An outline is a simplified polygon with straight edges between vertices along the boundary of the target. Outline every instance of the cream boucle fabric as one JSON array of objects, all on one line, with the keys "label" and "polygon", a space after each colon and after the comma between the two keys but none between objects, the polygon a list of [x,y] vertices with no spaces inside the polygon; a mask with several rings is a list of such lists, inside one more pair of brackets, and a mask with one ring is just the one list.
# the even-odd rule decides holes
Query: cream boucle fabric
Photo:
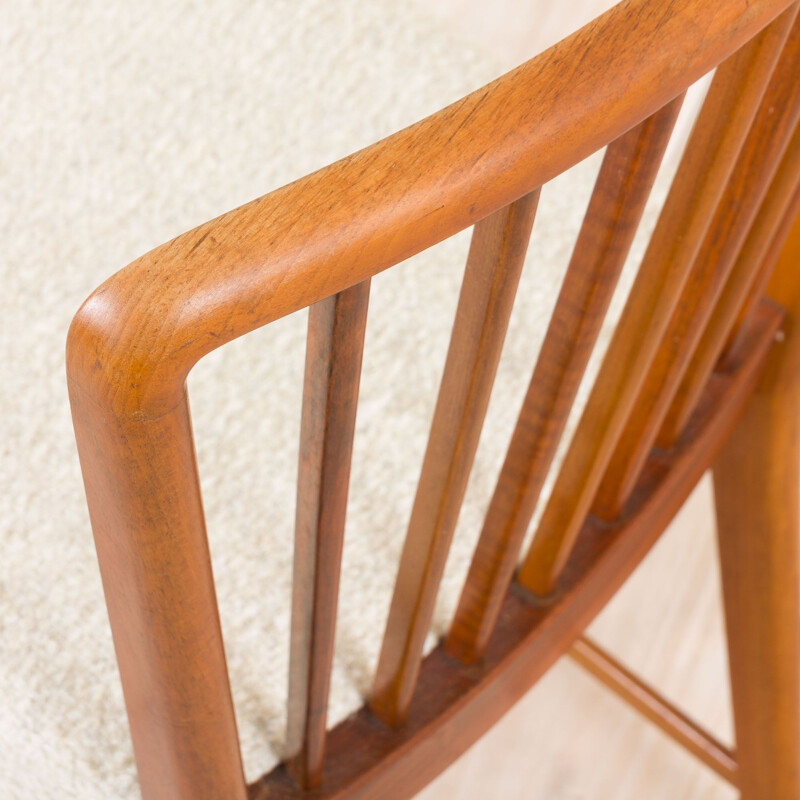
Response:
[{"label": "cream boucle fabric", "polygon": [[[243,0],[43,3],[14,1],[0,5],[0,172],[3,380],[0,420],[0,555],[0,769],[2,798],[136,798],[135,772],[69,418],[62,349],[69,320],[83,298],[112,271],[173,236],[409,124],[495,77],[497,70],[483,55],[440,32],[435,24],[386,0],[249,2]],[[293,511],[306,318],[304,313],[278,322],[207,357],[189,379],[211,546],[246,771],[250,780],[276,763],[284,731]],[[378,277],[373,283],[354,459],[331,706],[333,722],[359,706],[369,685],[425,442],[468,246],[468,232]],[[436,612],[434,638],[447,624],[599,162],[597,156],[545,188],[491,406]]]}]

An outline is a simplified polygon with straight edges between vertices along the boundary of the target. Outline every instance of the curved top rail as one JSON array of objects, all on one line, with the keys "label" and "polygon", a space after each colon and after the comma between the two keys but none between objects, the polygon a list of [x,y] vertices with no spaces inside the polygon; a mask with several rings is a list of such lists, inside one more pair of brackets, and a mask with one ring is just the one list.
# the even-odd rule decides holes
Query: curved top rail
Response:
[{"label": "curved top rail", "polygon": [[74,318],[67,342],[67,364],[70,383],[117,416],[145,420],[165,413],[181,401],[187,371],[204,355],[224,343],[360,281],[452,235],[558,175],[650,115],[740,47],[792,3],[788,0],[626,0],[530,61],[435,114],[359,152],[206,223],[149,252],[111,277],[88,298]]}]

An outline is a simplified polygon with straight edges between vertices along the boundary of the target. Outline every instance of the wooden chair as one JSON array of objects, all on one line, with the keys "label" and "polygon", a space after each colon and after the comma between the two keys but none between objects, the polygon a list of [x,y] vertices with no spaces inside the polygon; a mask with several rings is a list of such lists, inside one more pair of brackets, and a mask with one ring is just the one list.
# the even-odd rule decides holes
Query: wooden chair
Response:
[{"label": "wooden chair", "polygon": [[[800,798],[800,645],[798,581],[798,405],[800,401],[800,136],[799,5],[782,0],[627,0],[559,44],[461,101],[365,150],[192,230],[140,258],[104,283],[78,311],[68,335],[67,362],[75,429],[143,794],[148,799],[406,798],[418,791],[486,731],[566,651],[737,787],[747,800]],[[202,355],[254,329],[310,305],[296,527],[287,762],[249,787],[245,786],[210,565],[185,388],[186,375]],[[349,470],[370,277],[470,225],[475,226],[449,349],[371,696],[363,710],[327,732],[326,712]],[[633,570],[709,467],[714,473],[737,746],[730,752],[580,634]],[[605,157],[492,499],[452,625],[444,641],[423,659],[423,644],[477,443],[542,185],[607,144]],[[687,87],[717,68],[574,438],[567,451],[531,546],[518,563],[523,539]]]}]

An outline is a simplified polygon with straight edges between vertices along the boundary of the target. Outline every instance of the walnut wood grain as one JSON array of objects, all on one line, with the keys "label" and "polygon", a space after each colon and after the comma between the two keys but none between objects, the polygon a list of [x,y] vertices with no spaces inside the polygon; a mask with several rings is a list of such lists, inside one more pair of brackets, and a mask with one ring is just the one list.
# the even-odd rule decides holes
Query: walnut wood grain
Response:
[{"label": "walnut wood grain", "polygon": [[680,164],[586,406],[557,477],[532,544],[521,565],[518,580],[532,591],[544,596],[552,590],[584,520],[643,381],[671,317],[725,185],[732,170],[796,11],[794,6],[718,68]]},{"label": "walnut wood grain", "polygon": [[779,338],[771,352],[755,392],[751,395],[744,413],[720,453],[713,470],[721,570],[742,800],[799,797],[800,793],[800,632],[797,613],[800,606],[800,496],[800,269],[800,219],[796,221],[767,291],[788,309]]},{"label": "walnut wood grain", "polygon": [[675,0],[668,6],[654,0],[626,0],[575,33],[512,72],[428,118],[338,162],[208,222],[147,253],[104,283],[83,305],[72,323],[68,351],[68,378],[116,416],[149,420],[181,403],[186,375],[200,358],[230,340],[345,289],[450,236],[534,190],[644,120],[735,51],[790,5],[790,0]]},{"label": "walnut wood grain", "polygon": [[[551,604],[543,604],[515,583],[505,598],[497,627],[481,660],[468,667],[449,657],[440,645],[424,660],[417,689],[404,726],[396,729],[379,724],[366,708],[331,730],[322,784],[313,795],[314,800],[408,800],[489,729],[569,647],[650,549],[707,468],[748,398],[783,315],[774,304],[762,304],[756,324],[751,329],[746,358],[735,373],[714,377],[682,441],[671,454],[651,458],[636,491],[633,514],[623,524],[607,525],[588,519],[563,575],[562,590]],[[252,786],[250,800],[300,800],[304,797],[281,766]]]},{"label": "walnut wood grain", "polygon": [[401,559],[370,700],[372,712],[389,724],[398,725],[405,717],[415,685],[425,638],[429,630],[434,604],[477,447],[540,195],[538,190],[475,225],[443,375]]},{"label": "walnut wood grain", "polygon": [[611,519],[621,512],[660,429],[675,394],[726,283],[800,116],[800,83],[797,79],[797,69],[800,62],[800,22],[796,21],[776,66],[760,106],[694,262],[693,267],[620,439],[610,460],[592,507],[592,512],[604,519]]},{"label": "walnut wood grain", "polygon": [[446,643],[447,653],[469,664],[486,646],[514,571],[522,541],[548,471],[648,197],[683,99],[682,95],[608,147],[588,207],[523,404],[483,526]]},{"label": "walnut wood grain", "polygon": [[369,279],[310,307],[309,316],[300,447],[294,559],[286,756],[290,758],[290,771],[301,786],[309,788],[319,784],[324,756],[328,695],[333,655],[339,581],[353,441],[369,294]]},{"label": "walnut wood grain", "polygon": [[[188,371],[208,352],[267,323],[331,297],[512,204],[649,117],[786,12],[790,0],[627,0],[541,55],[458,102],[364,150],[189,231],[136,260],[97,289],[75,315],[67,339],[67,374],[79,455],[144,798],[242,800],[245,788],[208,552],[185,387]],[[504,675],[494,674],[492,691],[481,694],[481,712],[459,717],[432,701],[427,713],[443,708],[445,715],[406,746],[411,727],[392,734],[364,710],[371,732],[381,730],[406,756],[390,761],[375,785],[393,785],[403,796],[494,719],[535,675],[524,660],[509,660]],[[629,561],[619,555],[588,576],[580,595],[598,605],[620,581]],[[568,637],[525,639],[524,648],[543,666],[573,633],[580,611],[572,611]],[[666,484],[672,509],[697,474],[687,467],[680,482]],[[364,751],[332,767],[343,774],[377,752],[364,738]],[[427,731],[453,730],[457,747],[445,747]],[[413,677],[414,659],[407,648],[402,672]],[[655,537],[661,519],[656,514],[643,538]],[[405,681],[397,697],[403,701],[414,681]]]},{"label": "walnut wood grain", "polygon": [[73,418],[95,542],[126,705],[143,799],[204,798],[244,800],[245,784],[224,653],[204,521],[187,398],[170,411],[148,421],[115,417],[73,383],[70,390]]}]

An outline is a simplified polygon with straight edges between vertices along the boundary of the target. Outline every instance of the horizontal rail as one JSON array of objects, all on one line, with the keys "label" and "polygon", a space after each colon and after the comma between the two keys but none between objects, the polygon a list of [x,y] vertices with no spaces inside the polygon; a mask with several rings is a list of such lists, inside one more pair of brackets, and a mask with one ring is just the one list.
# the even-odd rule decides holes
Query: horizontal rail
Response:
[{"label": "horizontal rail", "polygon": [[734,753],[686,716],[623,666],[596,644],[584,636],[576,641],[568,653],[571,658],[603,684],[728,782],[735,786],[737,766]]},{"label": "horizontal rail", "polygon": [[[320,787],[313,792],[314,800],[406,800],[424,787],[502,717],[570,646],[648,552],[708,467],[750,395],[784,314],[776,304],[764,301],[752,326],[744,360],[735,374],[715,375],[684,437],[671,453],[651,458],[635,495],[631,514],[623,524],[607,526],[588,519],[562,577],[561,592],[546,606],[515,584],[505,600],[496,629],[481,660],[468,667],[448,656],[441,644],[423,662],[418,684],[405,724],[396,729],[380,724],[366,707],[334,728],[328,735],[328,758]],[[306,796],[280,766],[250,787],[250,800],[302,800]]]},{"label": "horizontal rail", "polygon": [[336,163],[221,216],[151,251],[106,281],[83,305],[70,328],[67,358],[70,384],[119,418],[151,421],[181,403],[186,375],[199,358],[228,341],[352,286],[465,228],[555,177],[655,112],[748,41],[791,4],[788,0],[625,0],[588,25],[520,67],[430,117]]}]

